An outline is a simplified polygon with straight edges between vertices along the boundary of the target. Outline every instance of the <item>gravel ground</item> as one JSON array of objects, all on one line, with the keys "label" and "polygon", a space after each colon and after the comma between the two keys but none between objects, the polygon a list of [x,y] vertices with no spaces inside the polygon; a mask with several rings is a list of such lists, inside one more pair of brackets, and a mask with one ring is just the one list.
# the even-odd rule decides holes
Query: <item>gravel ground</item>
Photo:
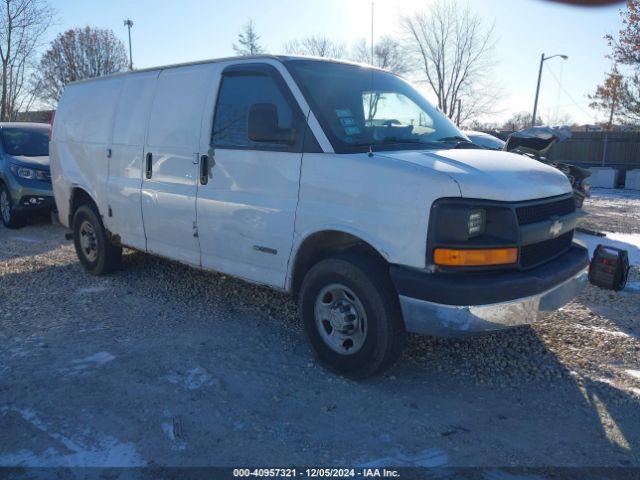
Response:
[{"label": "gravel ground", "polygon": [[590,214],[582,220],[582,226],[597,231],[628,233],[640,233],[640,191],[634,190],[620,190],[602,189],[598,188],[592,190],[592,198],[588,199],[585,204],[585,209]]},{"label": "gravel ground", "polygon": [[[82,271],[62,228],[39,222],[17,231],[0,230],[0,465],[123,466],[281,465],[530,466],[640,466],[640,269],[634,268],[628,289],[617,294],[589,287],[572,303],[533,326],[482,337],[454,340],[411,336],[401,362],[385,375],[358,383],[327,373],[309,356],[293,301],[284,295],[216,274],[203,272],[136,252],[126,252],[120,273],[95,279]],[[640,218],[640,196],[614,208],[628,209],[611,224],[588,220],[596,229],[634,232]],[[599,196],[587,201],[586,209],[608,222],[606,200]]]}]

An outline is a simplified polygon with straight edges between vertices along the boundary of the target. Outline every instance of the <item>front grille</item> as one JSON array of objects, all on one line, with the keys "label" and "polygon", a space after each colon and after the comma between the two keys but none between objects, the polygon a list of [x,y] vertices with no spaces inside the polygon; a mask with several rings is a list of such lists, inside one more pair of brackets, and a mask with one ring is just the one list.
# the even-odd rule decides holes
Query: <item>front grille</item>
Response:
[{"label": "front grille", "polygon": [[545,262],[564,252],[570,247],[573,237],[573,230],[556,238],[528,245],[522,247],[520,253],[520,266],[523,268],[530,268]]},{"label": "front grille", "polygon": [[524,206],[516,208],[516,212],[519,225],[525,225],[535,223],[546,220],[553,216],[562,216],[575,212],[575,203],[573,197],[569,197],[561,200],[538,204]]}]

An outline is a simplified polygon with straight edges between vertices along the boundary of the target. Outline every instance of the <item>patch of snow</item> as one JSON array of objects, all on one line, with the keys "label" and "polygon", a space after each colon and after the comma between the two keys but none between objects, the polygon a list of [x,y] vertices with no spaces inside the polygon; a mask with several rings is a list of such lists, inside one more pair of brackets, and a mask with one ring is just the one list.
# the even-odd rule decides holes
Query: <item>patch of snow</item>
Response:
[{"label": "patch of snow", "polygon": [[63,453],[51,447],[39,454],[26,449],[22,449],[14,453],[0,453],[0,466],[50,467],[134,467],[145,466],[146,463],[138,453],[133,443],[119,443],[116,439],[106,436],[96,438],[92,435],[88,434],[81,435],[85,438],[70,438],[56,432],[52,432],[33,410],[27,409],[17,409],[16,412],[35,427],[59,442],[72,453]]},{"label": "patch of snow", "polygon": [[625,290],[636,291],[640,291],[640,281],[631,281],[633,282],[628,282],[625,288]]},{"label": "patch of snow", "polygon": [[640,370],[636,370],[628,369],[624,371],[632,377],[636,378],[636,379],[640,380]]},{"label": "patch of snow", "polygon": [[623,199],[636,199],[640,200],[640,191],[617,189],[595,188],[591,188],[591,196],[594,198],[600,198]]},{"label": "patch of snow", "polygon": [[81,288],[77,290],[77,293],[82,294],[87,294],[98,293],[106,290],[106,286],[95,286],[91,287],[87,287]]},{"label": "patch of snow", "polygon": [[614,336],[626,337],[630,338],[633,336],[629,334],[621,331],[609,330],[601,327],[589,326],[582,325],[576,324],[576,328],[594,331],[600,333],[602,333]]},{"label": "patch of snow", "polygon": [[202,367],[197,367],[188,371],[184,383],[185,387],[190,390],[196,390],[207,384],[210,380],[210,376]]},{"label": "patch of snow", "polygon": [[633,387],[629,387],[615,383],[616,382],[604,377],[596,378],[595,380],[606,384],[612,387],[622,391],[627,392],[640,396],[640,388]]},{"label": "patch of snow", "polygon": [[221,384],[220,380],[211,377],[211,376],[204,368],[197,366],[182,374],[175,372],[171,372],[163,376],[162,378],[175,385],[181,384],[185,389],[192,390],[197,390],[206,386],[212,386],[219,387]]},{"label": "patch of snow", "polygon": [[369,461],[360,462],[359,466],[364,467],[376,468],[391,467],[438,467],[448,465],[448,458],[444,451],[438,448],[430,448],[414,454],[407,454],[398,452],[389,456]]},{"label": "patch of snow", "polygon": [[614,233],[605,232],[607,237],[600,237],[586,234],[582,232],[576,232],[575,239],[589,249],[589,255],[592,256],[595,249],[599,244],[627,250],[629,255],[629,260],[630,264],[636,265],[640,266],[640,234],[634,234]]},{"label": "patch of snow", "polygon": [[77,368],[81,369],[86,368],[89,364],[93,364],[97,367],[101,366],[115,359],[115,356],[107,352],[100,352],[83,359],[73,360],[72,363],[77,365],[76,369]]}]

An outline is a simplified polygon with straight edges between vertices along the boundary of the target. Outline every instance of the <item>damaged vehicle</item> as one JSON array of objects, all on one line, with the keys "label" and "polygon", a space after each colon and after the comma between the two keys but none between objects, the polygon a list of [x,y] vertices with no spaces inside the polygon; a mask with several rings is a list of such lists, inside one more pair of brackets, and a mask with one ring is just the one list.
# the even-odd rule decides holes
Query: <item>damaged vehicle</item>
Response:
[{"label": "damaged vehicle", "polygon": [[463,132],[471,142],[475,145],[484,149],[500,151],[504,148],[506,142],[495,136],[484,132],[468,130]]},{"label": "damaged vehicle", "polygon": [[576,207],[581,208],[585,198],[590,197],[590,185],[587,179],[591,174],[590,170],[562,162],[553,161],[548,158],[548,154],[554,145],[571,137],[570,127],[553,127],[539,126],[525,129],[510,135],[504,147],[504,151],[524,155],[554,167],[564,173],[571,182]]}]

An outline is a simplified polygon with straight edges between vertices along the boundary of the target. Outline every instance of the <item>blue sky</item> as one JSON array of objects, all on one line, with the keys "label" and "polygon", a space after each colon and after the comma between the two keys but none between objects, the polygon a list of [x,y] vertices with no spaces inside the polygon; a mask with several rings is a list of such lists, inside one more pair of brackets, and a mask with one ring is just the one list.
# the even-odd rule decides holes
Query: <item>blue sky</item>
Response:
[{"label": "blue sky", "polygon": [[[177,1],[153,0],[91,0],[55,0],[51,2],[58,12],[57,21],[48,33],[48,40],[67,28],[88,25],[111,28],[126,43],[126,32],[122,19],[129,17],[133,20],[133,59],[136,67],[145,67],[232,55],[231,46],[241,26],[250,18],[254,20],[263,44],[273,53],[281,51],[283,44],[293,38],[314,34],[325,35],[350,44],[370,34],[370,0],[181,0]],[[623,4],[611,7],[579,8],[566,6],[544,0],[468,0],[468,4],[490,23],[494,22],[498,41],[494,56],[497,63],[494,69],[494,77],[504,90],[495,119],[502,120],[515,111],[531,111],[540,53],[562,53],[571,57],[565,62],[557,58],[546,62],[542,84],[539,112],[545,117],[567,114],[578,123],[591,123],[605,116],[589,109],[586,95],[594,90],[610,66],[610,61],[604,58],[608,51],[603,35],[618,32],[621,23],[618,11]],[[430,0],[376,0],[375,36],[398,33],[397,15],[429,7]]]}]

